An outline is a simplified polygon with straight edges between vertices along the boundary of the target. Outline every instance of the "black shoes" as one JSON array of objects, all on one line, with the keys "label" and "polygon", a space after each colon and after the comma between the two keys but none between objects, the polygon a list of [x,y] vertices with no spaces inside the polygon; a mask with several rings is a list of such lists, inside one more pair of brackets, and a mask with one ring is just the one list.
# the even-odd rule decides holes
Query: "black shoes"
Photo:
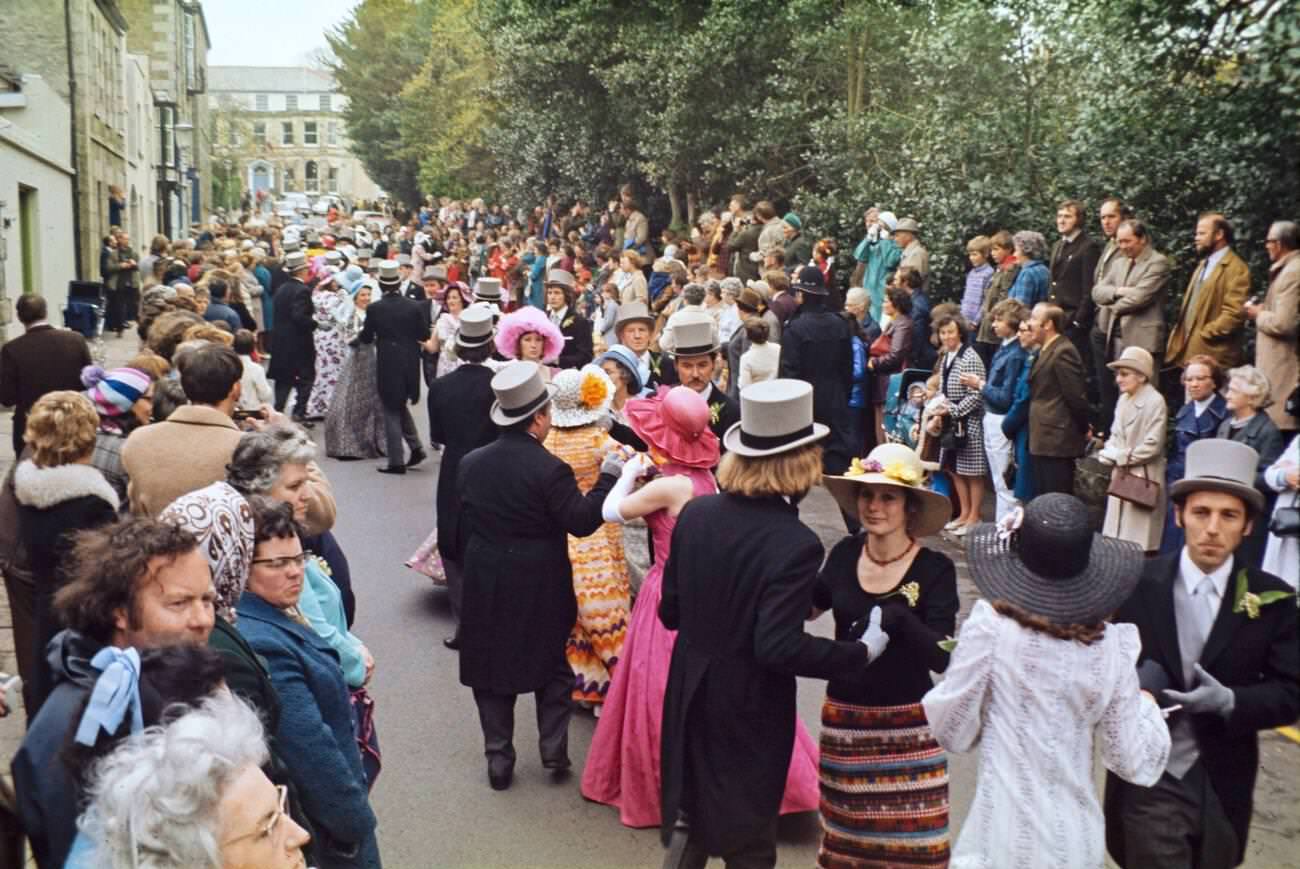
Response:
[{"label": "black shoes", "polygon": [[513,763],[508,761],[496,763],[490,760],[488,767],[488,778],[490,787],[494,790],[501,791],[509,788],[513,777]]},{"label": "black shoes", "polygon": [[304,416],[296,414],[292,415],[292,421],[296,424],[305,429],[313,429],[315,424],[311,420]]},{"label": "black shoes", "polygon": [[422,449],[416,449],[411,454],[405,465],[406,468],[411,468],[418,465],[427,459],[427,453]]},{"label": "black shoes", "polygon": [[384,474],[394,474],[401,475],[406,473],[406,466],[385,466],[377,469],[378,472]]},{"label": "black shoes", "polygon": [[572,768],[572,763],[566,752],[566,754],[558,758],[549,760],[545,759],[542,762],[543,767],[548,770],[555,772],[565,772]]},{"label": "black shoes", "polygon": [[442,640],[444,647],[450,650],[457,651],[460,649],[460,639],[458,634],[450,636]]}]

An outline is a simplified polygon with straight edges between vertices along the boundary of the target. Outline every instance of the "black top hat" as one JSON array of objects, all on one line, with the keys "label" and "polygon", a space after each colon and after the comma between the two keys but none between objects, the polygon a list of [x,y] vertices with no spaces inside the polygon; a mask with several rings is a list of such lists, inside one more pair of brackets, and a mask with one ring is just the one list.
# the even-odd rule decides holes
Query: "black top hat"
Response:
[{"label": "black top hat", "polygon": [[1051,493],[1033,499],[1023,510],[1017,509],[998,524],[980,523],[967,536],[967,554],[973,581],[988,600],[1002,600],[1058,624],[1095,624],[1107,618],[1132,594],[1142,574],[1143,553],[1138,544],[1094,534],[1086,506],[1071,494]]}]

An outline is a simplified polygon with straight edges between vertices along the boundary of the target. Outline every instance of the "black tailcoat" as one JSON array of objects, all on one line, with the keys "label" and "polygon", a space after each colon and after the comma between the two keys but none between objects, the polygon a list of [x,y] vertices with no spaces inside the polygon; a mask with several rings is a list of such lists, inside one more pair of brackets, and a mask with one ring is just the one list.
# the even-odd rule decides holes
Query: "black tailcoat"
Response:
[{"label": "black tailcoat", "polygon": [[[1294,723],[1300,713],[1300,636],[1294,599],[1285,599],[1260,608],[1258,619],[1233,611],[1238,573],[1244,568],[1240,559],[1235,558],[1218,614],[1200,657],[1201,667],[1235,693],[1235,708],[1226,720],[1215,714],[1194,715],[1192,720],[1200,754],[1200,761],[1238,838],[1238,862],[1243,859],[1252,812],[1254,786],[1259,764],[1257,731]],[[1180,581],[1180,552],[1146,561],[1141,581],[1113,619],[1138,625],[1142,643],[1141,661],[1154,660],[1163,666],[1174,689],[1186,692],[1173,598],[1174,583]],[[1125,866],[1123,829],[1115,792],[1118,782],[1108,773],[1106,787],[1107,845],[1116,862]],[[1246,568],[1249,591],[1291,591],[1281,579],[1262,571]]]},{"label": "black tailcoat", "polygon": [[678,630],[664,703],[661,769],[664,840],[668,839],[680,808],[691,816],[692,834],[712,855],[722,854],[759,836],[777,817],[789,769],[796,724],[796,675],[825,678],[868,666],[868,651],[859,641],[842,642],[810,636],[803,631],[824,550],[816,534],[799,520],[797,507],[778,497],[752,499],[727,494],[694,498],[681,513],[673,534],[671,552],[664,571],[660,619],[668,629]]},{"label": "black tailcoat", "polygon": [[428,320],[421,315],[418,304],[407,299],[395,292],[389,292],[367,309],[364,328],[359,338],[360,343],[377,342],[377,371],[379,395],[384,406],[391,411],[400,410],[405,403],[418,401],[421,381],[420,366],[420,343],[429,338]]},{"label": "black tailcoat", "polygon": [[811,302],[806,295],[798,315],[791,319],[782,332],[779,371],[780,377],[803,380],[813,386],[814,420],[830,427],[830,434],[824,445],[824,470],[828,473],[841,474],[858,451],[849,441],[852,427],[848,398],[852,383],[852,345],[853,327],[842,317],[826,309],[822,301]]},{"label": "black tailcoat", "polygon": [[460,681],[466,686],[499,694],[532,693],[554,679],[554,661],[562,651],[578,615],[566,535],[586,537],[600,528],[602,503],[616,479],[603,473],[586,496],[580,492],[572,469],[527,433],[505,430],[494,443],[472,451],[462,459],[457,483],[463,510],[459,529],[464,557],[464,587],[460,621]]},{"label": "black tailcoat", "polygon": [[436,496],[436,515],[439,551],[444,558],[460,562],[463,556],[459,549],[461,506],[457,488],[458,472],[462,460],[471,450],[493,443],[499,431],[488,415],[495,398],[490,385],[494,371],[484,365],[464,364],[432,382],[428,389],[428,409],[430,424],[430,438],[443,446]]},{"label": "black tailcoat", "polygon": [[593,360],[593,329],[591,321],[569,308],[560,324],[560,330],[564,338],[564,348],[559,357],[558,364],[560,368],[579,368]]},{"label": "black tailcoat", "polygon": [[267,376],[273,380],[290,379],[302,372],[314,370],[315,360],[315,349],[313,335],[316,326],[310,288],[295,278],[288,278],[273,295],[274,315],[274,328],[272,338],[272,356]]}]

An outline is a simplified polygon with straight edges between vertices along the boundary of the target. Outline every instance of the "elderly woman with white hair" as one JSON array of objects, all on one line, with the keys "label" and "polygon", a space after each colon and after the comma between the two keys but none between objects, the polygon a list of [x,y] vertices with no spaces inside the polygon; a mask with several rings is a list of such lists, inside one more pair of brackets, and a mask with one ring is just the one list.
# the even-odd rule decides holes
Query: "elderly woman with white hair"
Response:
[{"label": "elderly woman with white hair", "polygon": [[81,828],[94,844],[95,864],[102,869],[296,869],[305,865],[301,849],[311,838],[285,811],[286,788],[274,786],[261,769],[268,756],[263,728],[255,712],[225,690],[163,727],[152,727],[131,737],[98,765]]},{"label": "elderly woman with white hair", "polygon": [[1012,236],[1014,255],[1020,267],[1019,271],[1008,292],[1008,298],[1016,299],[1032,309],[1035,304],[1047,300],[1050,288],[1050,276],[1046,261],[1050,253],[1043,234],[1033,231],[1019,231]]},{"label": "elderly woman with white hair", "polygon": [[1278,459],[1284,447],[1283,437],[1270,417],[1262,411],[1271,404],[1271,388],[1267,376],[1255,366],[1247,365],[1231,369],[1228,373],[1229,380],[1226,396],[1228,415],[1218,428],[1217,437],[1242,442],[1253,448],[1260,455],[1255,486],[1266,497],[1266,507],[1254,523],[1251,532],[1238,549],[1238,557],[1243,564],[1258,568],[1262,564],[1268,533],[1268,521],[1264,518],[1271,515],[1278,493],[1266,482],[1265,473]]}]

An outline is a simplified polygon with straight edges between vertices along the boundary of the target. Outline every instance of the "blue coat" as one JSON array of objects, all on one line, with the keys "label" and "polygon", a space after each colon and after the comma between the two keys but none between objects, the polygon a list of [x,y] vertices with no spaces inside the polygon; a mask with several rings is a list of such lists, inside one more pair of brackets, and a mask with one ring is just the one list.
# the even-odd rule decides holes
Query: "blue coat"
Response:
[{"label": "blue coat", "polygon": [[375,831],[377,822],[369,803],[366,781],[354,732],[351,699],[336,653],[324,639],[251,592],[245,592],[237,606],[239,631],[263,659],[283,706],[275,735],[279,753],[297,785],[304,810],[317,831],[316,856],[320,869],[379,869],[381,863]]},{"label": "blue coat", "polygon": [[1038,354],[1032,354],[1027,356],[1015,385],[1012,402],[1003,420],[1002,427],[1004,435],[1014,442],[1017,470],[1012,493],[1022,502],[1030,501],[1035,495],[1032,473],[1029,440],[1030,372]]},{"label": "blue coat", "polygon": [[[1173,443],[1168,455],[1166,470],[1166,487],[1184,477],[1187,448],[1197,440],[1215,437],[1219,427],[1228,414],[1225,399],[1216,393],[1200,416],[1196,416],[1194,403],[1188,402],[1180,408],[1174,420]],[[1173,499],[1167,499],[1165,527],[1160,550],[1161,555],[1181,551],[1185,540],[1182,528],[1177,525],[1173,513]]]},{"label": "blue coat", "polygon": [[1015,338],[998,348],[993,356],[982,394],[986,411],[996,414],[1006,414],[1013,403],[1015,389],[1028,356],[1027,352]]},{"label": "blue coat", "polygon": [[1019,300],[1028,307],[1032,307],[1036,304],[1047,299],[1050,287],[1050,274],[1046,264],[1039,260],[1031,260],[1022,265],[1016,278],[1008,292],[1008,297]]}]

